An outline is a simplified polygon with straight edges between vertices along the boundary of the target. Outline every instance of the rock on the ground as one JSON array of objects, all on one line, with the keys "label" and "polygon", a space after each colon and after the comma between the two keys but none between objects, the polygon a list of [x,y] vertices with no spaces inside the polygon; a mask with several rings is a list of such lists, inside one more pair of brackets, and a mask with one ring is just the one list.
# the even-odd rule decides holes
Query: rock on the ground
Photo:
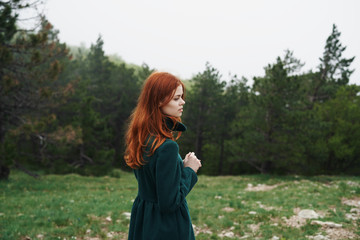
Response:
[{"label": "rock on the ground", "polygon": [[226,207],[221,210],[227,212],[231,212],[235,211],[235,209],[230,207]]},{"label": "rock on the ground", "polygon": [[131,217],[131,213],[129,212],[123,212],[122,215],[123,215],[127,218],[125,219],[130,219]]},{"label": "rock on the ground", "polygon": [[338,224],[333,222],[326,222],[315,220],[314,219],[311,223],[311,224],[316,225],[320,225],[324,227],[337,228],[341,228],[342,226],[342,224]]},{"label": "rock on the ground", "polygon": [[315,236],[308,236],[308,239],[317,240],[328,240],[330,239],[326,236],[324,236],[320,234],[319,234]]},{"label": "rock on the ground", "polygon": [[231,231],[223,231],[219,234],[217,235],[221,238],[227,237],[228,238],[234,238],[235,236],[235,234]]},{"label": "rock on the ground", "polygon": [[315,219],[319,218],[319,214],[317,214],[314,210],[304,209],[305,210],[301,210],[298,214],[299,217],[306,219]]}]

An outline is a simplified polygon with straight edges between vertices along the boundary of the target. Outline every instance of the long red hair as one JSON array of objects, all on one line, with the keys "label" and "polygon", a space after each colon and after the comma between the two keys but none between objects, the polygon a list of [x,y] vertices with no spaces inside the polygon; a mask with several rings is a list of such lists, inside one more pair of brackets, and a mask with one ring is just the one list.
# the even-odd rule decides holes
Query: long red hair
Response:
[{"label": "long red hair", "polygon": [[[163,114],[160,108],[170,102],[174,95],[176,89],[180,84],[183,88],[183,99],[185,94],[185,86],[178,78],[171,74],[166,72],[153,72],[146,80],[144,84],[135,109],[130,117],[130,122],[126,136],[126,148],[124,157],[127,165],[133,169],[137,169],[146,163],[143,158],[143,155],[146,147],[149,142],[149,137],[152,137],[153,141],[148,155],[151,156],[160,145],[168,138],[173,139],[175,138],[170,128],[169,130],[165,123],[165,118],[169,117],[174,121],[181,121],[181,119],[177,117],[171,117]],[[177,138],[182,134],[178,133]]]}]

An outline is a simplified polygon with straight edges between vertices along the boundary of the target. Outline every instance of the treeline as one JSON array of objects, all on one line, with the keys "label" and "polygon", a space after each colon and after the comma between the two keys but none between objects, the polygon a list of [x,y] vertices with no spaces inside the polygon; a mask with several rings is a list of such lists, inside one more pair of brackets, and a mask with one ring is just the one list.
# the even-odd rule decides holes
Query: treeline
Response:
[{"label": "treeline", "polygon": [[[303,174],[358,174],[360,170],[360,101],[360,86],[347,84],[353,71],[350,66],[354,58],[346,58],[342,56],[345,49],[339,41],[340,33],[334,24],[326,43],[317,71],[301,72],[302,62],[294,57],[292,52],[288,51],[266,67],[264,76],[254,78],[251,87],[246,79],[235,76],[229,81],[224,81],[218,70],[207,63],[204,70],[185,82],[187,87],[183,121],[189,130],[179,139],[182,155],[194,150],[203,163],[201,173],[214,175],[252,173]],[[134,107],[143,82],[154,70],[145,64],[141,66],[130,65],[118,58],[105,55],[101,36],[89,49],[68,47],[58,39],[58,33],[46,19],[41,17],[40,28],[32,30],[23,30],[17,27],[17,10],[34,7],[19,0],[0,1],[0,156],[1,178],[7,178],[10,167],[15,167],[35,176],[34,170],[57,174],[74,173],[97,176],[108,174],[116,167],[127,169],[123,160],[124,146],[124,134],[129,116]]]}]

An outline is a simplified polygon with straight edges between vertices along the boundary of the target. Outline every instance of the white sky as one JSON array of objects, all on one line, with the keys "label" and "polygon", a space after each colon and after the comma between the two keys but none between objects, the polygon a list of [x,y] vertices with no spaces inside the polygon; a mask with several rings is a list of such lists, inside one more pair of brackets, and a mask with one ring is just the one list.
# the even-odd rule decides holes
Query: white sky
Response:
[{"label": "white sky", "polygon": [[342,45],[347,46],[345,57],[357,56],[351,67],[356,69],[351,78],[350,83],[360,84],[360,0],[354,0],[167,0],[47,0],[45,14],[54,27],[60,31],[60,40],[70,45],[80,46],[82,42],[87,47],[96,42],[100,33],[104,41],[105,54],[117,54],[129,63],[141,64],[146,63],[151,67],[161,71],[168,71],[183,79],[187,79],[204,70],[206,61],[219,70],[227,80],[230,73],[246,77],[250,80],[253,76],[264,76],[264,66],[275,62],[277,56],[283,56],[286,49],[293,51],[295,57],[306,63],[302,70],[307,71],[311,69],[315,70],[323,53],[326,39],[331,33],[333,22],[342,34],[340,38]]}]

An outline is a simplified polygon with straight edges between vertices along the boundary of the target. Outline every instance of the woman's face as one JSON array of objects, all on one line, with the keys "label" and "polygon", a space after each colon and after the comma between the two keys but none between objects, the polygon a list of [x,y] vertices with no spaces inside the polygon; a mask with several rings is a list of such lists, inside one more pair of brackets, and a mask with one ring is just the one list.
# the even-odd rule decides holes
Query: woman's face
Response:
[{"label": "woman's face", "polygon": [[171,100],[165,105],[161,107],[161,110],[164,114],[169,115],[175,117],[180,117],[182,114],[183,110],[183,106],[185,103],[185,102],[182,98],[183,94],[183,90],[182,85],[180,85],[176,88],[175,93]]}]

